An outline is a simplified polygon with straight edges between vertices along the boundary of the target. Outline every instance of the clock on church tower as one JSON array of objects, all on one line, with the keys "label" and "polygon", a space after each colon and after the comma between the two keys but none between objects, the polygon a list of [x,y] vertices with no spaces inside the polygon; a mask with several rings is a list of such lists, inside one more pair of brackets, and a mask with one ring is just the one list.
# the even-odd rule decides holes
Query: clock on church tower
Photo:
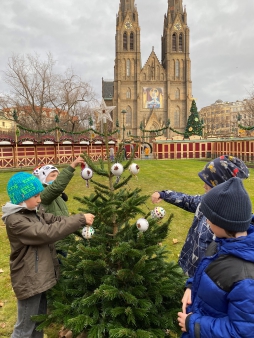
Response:
[{"label": "clock on church tower", "polygon": [[130,29],[132,27],[132,23],[130,21],[126,21],[125,23],[125,27],[126,29]]}]

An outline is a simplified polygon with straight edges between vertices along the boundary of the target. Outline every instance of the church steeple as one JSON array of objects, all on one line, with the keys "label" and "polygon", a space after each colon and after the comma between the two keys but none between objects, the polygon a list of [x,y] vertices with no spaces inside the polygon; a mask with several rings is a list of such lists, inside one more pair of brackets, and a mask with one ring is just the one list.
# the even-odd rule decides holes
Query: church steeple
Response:
[{"label": "church steeple", "polygon": [[119,9],[117,17],[117,23],[116,21],[117,26],[122,25],[122,24],[127,18],[138,25],[138,15],[137,8],[135,2],[135,0],[121,0],[119,5]]},{"label": "church steeple", "polygon": [[168,14],[170,13],[172,17],[172,19],[174,19],[177,13],[183,14],[183,11],[182,0],[168,0]]},{"label": "church steeple", "polygon": [[177,59],[180,55],[189,55],[189,29],[187,25],[187,16],[186,9],[182,4],[182,0],[168,0],[168,9],[167,14],[164,18],[164,24],[162,40],[162,63],[165,68],[167,68],[167,62],[169,60],[172,56],[174,61],[176,54],[178,54]]},{"label": "church steeple", "polygon": [[[137,7],[134,0],[120,0],[119,9],[116,20],[115,51],[114,82],[114,97],[113,101],[115,106],[117,107],[115,111],[114,120],[121,121],[121,112],[126,110],[125,120],[126,118],[125,125],[128,128],[133,128],[132,126],[134,119],[134,112],[138,111],[137,102],[137,82],[139,81],[141,65],[140,40],[140,30]],[[135,125],[135,131],[139,128]]]},{"label": "church steeple", "polygon": [[135,0],[122,0],[120,1],[119,10],[120,10],[124,13],[128,11],[134,11],[134,4]]},{"label": "church steeple", "polygon": [[[175,93],[175,102],[177,105],[175,112],[175,116],[180,116],[179,121],[182,121],[179,123],[176,122],[175,127],[178,123],[181,129],[186,123],[192,96],[191,73],[191,66],[189,46],[189,42],[190,38],[189,33],[189,28],[187,25],[187,17],[186,8],[182,4],[182,0],[168,0],[168,8],[167,15],[165,15],[164,20],[163,34],[161,39],[162,43],[162,64],[167,73],[167,78],[171,80],[168,83],[168,91]],[[182,111],[182,115],[178,113]],[[178,117],[174,119],[177,121]]]}]

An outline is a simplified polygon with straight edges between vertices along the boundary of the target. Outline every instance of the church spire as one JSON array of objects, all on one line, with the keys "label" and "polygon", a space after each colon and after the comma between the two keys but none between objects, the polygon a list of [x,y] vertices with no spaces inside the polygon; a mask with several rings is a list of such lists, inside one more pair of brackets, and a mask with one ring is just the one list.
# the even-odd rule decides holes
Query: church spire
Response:
[{"label": "church spire", "polygon": [[177,13],[183,14],[183,9],[182,0],[168,0],[168,17],[172,16],[171,17],[173,21],[175,17],[176,17]]},{"label": "church spire", "polygon": [[120,3],[119,10],[120,10],[124,13],[128,11],[132,11],[133,12],[135,8],[135,0],[121,0]]}]

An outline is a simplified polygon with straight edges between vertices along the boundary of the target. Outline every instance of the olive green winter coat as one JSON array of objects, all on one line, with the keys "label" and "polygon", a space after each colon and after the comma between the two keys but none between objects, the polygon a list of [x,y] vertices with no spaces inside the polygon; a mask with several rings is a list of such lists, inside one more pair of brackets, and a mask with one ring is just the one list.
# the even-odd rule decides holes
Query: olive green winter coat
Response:
[{"label": "olive green winter coat", "polygon": [[68,216],[69,214],[67,206],[65,202],[62,198],[61,195],[64,191],[67,186],[74,175],[75,169],[70,166],[68,166],[61,171],[53,183],[49,185],[44,185],[44,190],[40,193],[41,201],[41,205],[46,213],[51,213],[57,216],[60,215]]},{"label": "olive green winter coat", "polygon": [[[9,215],[4,218],[11,248],[10,260],[11,280],[16,297],[20,300],[28,298],[48,290],[56,284],[59,274],[59,261],[58,261],[54,243],[64,238],[82,227],[86,225],[86,220],[83,214],[72,215],[68,217],[64,216],[55,216],[51,214],[47,214],[28,210],[21,207],[19,211],[13,210],[13,213],[9,212]],[[10,209],[18,206],[9,204]]]}]

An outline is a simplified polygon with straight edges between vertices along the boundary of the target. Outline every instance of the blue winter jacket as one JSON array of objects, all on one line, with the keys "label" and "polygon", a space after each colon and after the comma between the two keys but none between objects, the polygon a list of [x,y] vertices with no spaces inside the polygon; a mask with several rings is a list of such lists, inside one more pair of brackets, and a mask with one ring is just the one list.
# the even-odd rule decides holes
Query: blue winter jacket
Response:
[{"label": "blue winter jacket", "polygon": [[181,338],[250,338],[254,337],[254,227],[251,225],[248,231],[248,236],[236,238],[224,239],[216,239],[217,245],[217,253],[211,256],[203,258],[196,272],[195,276],[187,281],[187,284],[192,283],[192,303],[188,308],[188,313],[193,312],[186,318],[186,325],[188,332],[183,334]]},{"label": "blue winter jacket", "polygon": [[214,236],[207,223],[207,219],[199,210],[200,203],[202,196],[198,195],[193,196],[178,192],[174,191],[166,190],[160,192],[160,198],[166,202],[172,204],[185,210],[189,212],[195,213],[192,225],[189,229],[184,246],[183,247],[180,254],[178,263],[186,274],[190,277],[193,277],[197,267],[200,261],[203,257],[209,244],[214,240]]}]

